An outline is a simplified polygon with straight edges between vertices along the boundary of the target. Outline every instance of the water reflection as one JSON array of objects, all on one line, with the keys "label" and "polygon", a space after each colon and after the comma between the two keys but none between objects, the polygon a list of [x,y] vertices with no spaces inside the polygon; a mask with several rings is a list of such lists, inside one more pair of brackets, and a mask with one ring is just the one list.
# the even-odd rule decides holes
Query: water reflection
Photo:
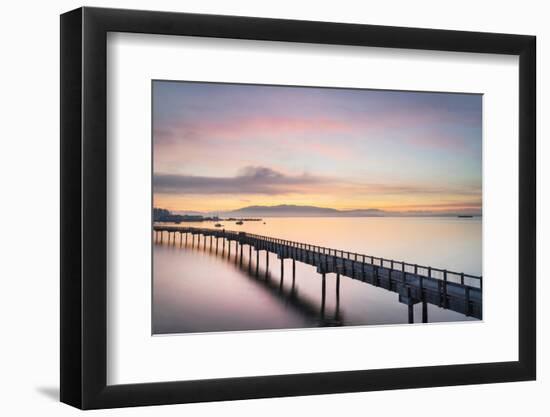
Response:
[{"label": "water reflection", "polygon": [[[168,246],[173,248],[177,246],[181,249],[211,255],[233,266],[247,279],[259,289],[270,295],[276,300],[283,303],[287,307],[310,323],[320,327],[339,326],[343,324],[343,320],[339,307],[339,283],[336,289],[336,308],[330,312],[326,310],[326,279],[322,279],[320,298],[318,304],[306,297],[302,297],[296,283],[295,263],[293,261],[291,281],[289,286],[285,286],[285,275],[284,262],[280,260],[280,270],[278,275],[272,272],[269,265],[270,254],[264,251],[263,256],[265,262],[264,266],[260,267],[260,251],[254,251],[252,247],[247,246],[248,257],[244,256],[245,250],[239,250],[240,246],[233,242],[220,239],[216,244],[216,239],[199,235],[190,238],[188,247],[185,242],[183,235],[177,244],[173,235],[171,241],[164,242],[164,246]],[[158,246],[163,244],[159,239],[155,242]]]},{"label": "water reflection", "polygon": [[154,246],[153,333],[176,333],[318,327],[351,325],[408,323],[434,321],[461,321],[472,319],[459,314],[423,302],[411,307],[397,302],[397,294],[336,274],[319,275],[311,266],[290,260],[282,261],[272,254],[256,251],[250,247],[238,248],[235,242],[214,239],[198,235],[183,235],[176,237],[175,233],[170,241],[158,239]]}]

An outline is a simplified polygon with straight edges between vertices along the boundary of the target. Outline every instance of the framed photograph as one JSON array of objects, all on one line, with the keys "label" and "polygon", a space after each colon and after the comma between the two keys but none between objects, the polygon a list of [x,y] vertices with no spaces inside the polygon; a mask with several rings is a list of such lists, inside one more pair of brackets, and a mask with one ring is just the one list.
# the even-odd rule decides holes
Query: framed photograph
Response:
[{"label": "framed photograph", "polygon": [[535,37],[531,36],[226,16],[93,8],[81,8],[61,15],[61,401],[85,409],[533,380],[536,374]]}]

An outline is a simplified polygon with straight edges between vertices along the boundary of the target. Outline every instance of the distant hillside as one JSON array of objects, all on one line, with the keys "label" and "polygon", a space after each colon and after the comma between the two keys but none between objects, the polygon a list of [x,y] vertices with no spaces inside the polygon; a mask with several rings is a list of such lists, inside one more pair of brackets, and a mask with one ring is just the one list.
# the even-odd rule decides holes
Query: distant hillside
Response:
[{"label": "distant hillside", "polygon": [[222,213],[223,216],[240,217],[246,216],[267,217],[343,217],[376,216],[383,216],[386,212],[376,209],[350,210],[345,211],[331,208],[327,208],[312,206],[286,205],[268,206],[259,206],[250,206],[227,212]]},{"label": "distant hillside", "polygon": [[459,215],[477,216],[481,216],[481,211],[472,209],[466,209],[450,211],[389,211],[373,209],[337,210],[339,209],[312,206],[290,205],[262,206],[255,205],[225,212],[208,213],[208,215],[218,214],[222,217],[233,217],[237,218],[250,217],[350,217],[431,217],[435,216],[440,217],[455,217]]}]

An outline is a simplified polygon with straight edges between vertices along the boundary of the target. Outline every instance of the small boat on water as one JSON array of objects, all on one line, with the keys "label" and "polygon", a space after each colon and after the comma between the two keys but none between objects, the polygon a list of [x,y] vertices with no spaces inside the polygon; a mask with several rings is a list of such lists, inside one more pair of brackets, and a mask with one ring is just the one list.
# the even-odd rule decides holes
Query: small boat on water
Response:
[{"label": "small boat on water", "polygon": [[473,216],[471,215],[459,215],[456,217],[461,218],[473,218]]},{"label": "small boat on water", "polygon": [[236,222],[236,225],[242,225],[243,223],[244,222],[240,220]]},{"label": "small boat on water", "polygon": [[223,225],[219,223],[217,223],[216,222],[215,227],[222,227]]}]

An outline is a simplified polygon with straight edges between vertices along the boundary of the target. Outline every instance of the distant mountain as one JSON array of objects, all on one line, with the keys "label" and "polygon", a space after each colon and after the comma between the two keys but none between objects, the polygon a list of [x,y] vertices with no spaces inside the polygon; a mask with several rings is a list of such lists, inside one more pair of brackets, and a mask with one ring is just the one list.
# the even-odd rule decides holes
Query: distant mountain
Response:
[{"label": "distant mountain", "polygon": [[318,207],[314,206],[288,205],[266,206],[256,206],[244,207],[236,210],[220,213],[226,217],[243,217],[247,216],[251,217],[340,217],[381,216],[387,213],[383,211],[376,209],[348,210],[339,210],[331,208]]},{"label": "distant mountain", "polygon": [[386,211],[379,209],[365,209],[343,210],[313,206],[291,205],[264,206],[257,205],[244,207],[239,209],[223,212],[212,212],[207,215],[218,215],[222,217],[233,217],[237,218],[242,217],[390,217],[410,217],[408,216],[421,217],[435,216],[444,217],[455,217],[459,215],[466,215],[481,216],[481,212],[477,210],[465,209],[452,211]]}]

